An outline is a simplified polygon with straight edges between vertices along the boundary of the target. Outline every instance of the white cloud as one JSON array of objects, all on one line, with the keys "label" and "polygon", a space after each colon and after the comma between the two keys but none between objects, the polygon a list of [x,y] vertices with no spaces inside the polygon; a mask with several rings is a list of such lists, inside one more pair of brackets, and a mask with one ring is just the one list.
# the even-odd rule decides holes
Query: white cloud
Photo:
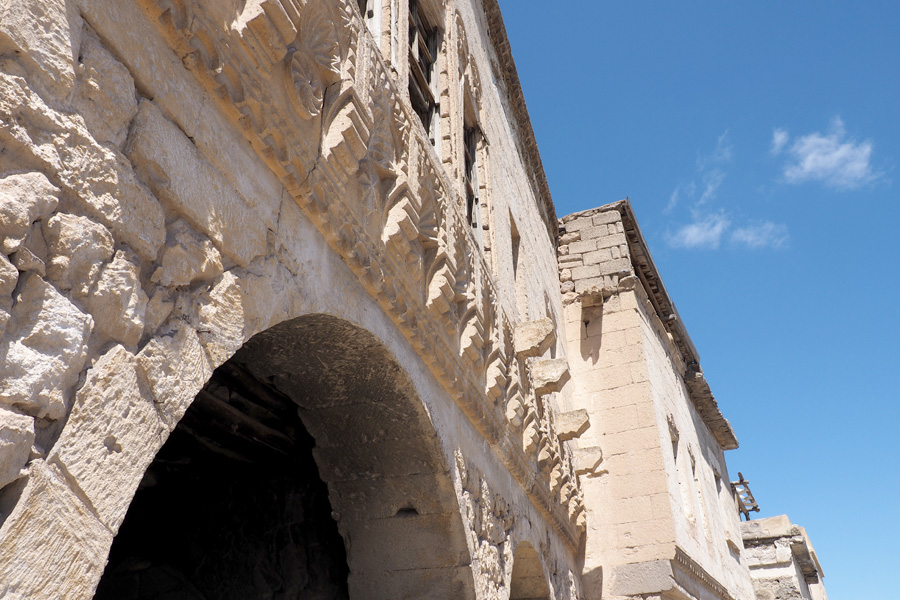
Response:
[{"label": "white cloud", "polygon": [[789,238],[787,226],[783,224],[778,224],[770,222],[763,223],[737,228],[732,231],[730,238],[733,243],[741,244],[751,248],[783,248],[787,243]]},{"label": "white cloud", "polygon": [[725,178],[725,173],[718,169],[714,169],[703,175],[704,190],[697,202],[698,206],[716,198],[719,187],[721,186]]},{"label": "white cloud", "polygon": [[773,132],[771,151],[773,155],[779,154],[787,144],[789,136],[786,130],[778,128],[776,128]]},{"label": "white cloud", "polygon": [[711,154],[698,156],[697,161],[697,170],[703,172],[709,165],[726,163],[731,160],[733,153],[733,147],[729,139],[729,131],[725,130],[717,139],[716,147]]},{"label": "white cloud", "polygon": [[674,233],[666,236],[670,246],[684,248],[718,248],[723,235],[732,222],[722,213],[698,218],[693,223],[683,226]]},{"label": "white cloud", "polygon": [[[872,142],[868,140],[860,142],[848,137],[841,118],[837,117],[833,120],[830,132],[826,134],[816,132],[796,139],[787,150],[792,159],[784,168],[783,174],[788,183],[802,183],[808,181],[820,181],[829,186],[838,189],[853,189],[873,181],[880,176],[873,171],[870,163],[873,146]],[[776,130],[773,140],[773,150],[776,142],[779,130]],[[783,145],[787,144],[786,131]]]}]

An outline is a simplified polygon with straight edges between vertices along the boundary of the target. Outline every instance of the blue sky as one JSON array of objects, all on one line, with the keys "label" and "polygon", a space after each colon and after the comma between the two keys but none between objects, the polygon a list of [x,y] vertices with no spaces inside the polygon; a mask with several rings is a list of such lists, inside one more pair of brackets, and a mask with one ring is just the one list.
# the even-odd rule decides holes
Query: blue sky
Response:
[{"label": "blue sky", "polygon": [[785,513],[807,529],[821,559],[830,600],[885,597],[894,589],[900,527],[900,384],[900,268],[900,202],[900,33],[900,5],[886,2],[705,2],[578,2],[548,12],[546,1],[500,0],[531,118],[559,217],[629,196],[664,280],[699,351],[706,376],[742,447],[727,454],[732,479],[742,470],[766,516]]}]

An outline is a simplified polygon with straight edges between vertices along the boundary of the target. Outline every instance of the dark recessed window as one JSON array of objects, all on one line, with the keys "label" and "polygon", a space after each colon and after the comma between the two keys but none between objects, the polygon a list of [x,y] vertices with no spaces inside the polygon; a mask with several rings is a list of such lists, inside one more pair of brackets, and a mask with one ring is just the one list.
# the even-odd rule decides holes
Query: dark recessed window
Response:
[{"label": "dark recessed window", "polygon": [[420,9],[418,0],[410,0],[409,9],[410,16],[409,23],[409,61],[410,65],[409,90],[412,107],[418,115],[429,135],[431,143],[435,143],[432,124],[436,111],[437,104],[434,91],[436,75],[435,70],[437,57],[438,35],[438,29],[430,23]]}]

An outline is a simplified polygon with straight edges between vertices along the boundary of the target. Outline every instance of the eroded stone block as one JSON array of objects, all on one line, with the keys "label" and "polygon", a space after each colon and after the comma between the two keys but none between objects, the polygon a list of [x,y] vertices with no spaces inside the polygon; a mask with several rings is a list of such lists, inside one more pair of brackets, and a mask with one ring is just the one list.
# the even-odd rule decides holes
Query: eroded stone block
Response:
[{"label": "eroded stone block", "polygon": [[45,222],[43,228],[49,254],[48,279],[62,290],[71,290],[74,297],[83,297],[88,293],[98,278],[102,265],[112,257],[114,240],[107,229],[85,217],[62,213],[58,213]]},{"label": "eroded stone block", "polygon": [[173,319],[168,331],[150,340],[137,356],[138,364],[149,384],[158,410],[169,430],[173,429],[196,396],[212,375],[212,368],[194,329],[184,322]]},{"label": "eroded stone block", "polygon": [[66,598],[90,598],[106,564],[106,557],[112,542],[113,534],[92,515],[90,511],[67,485],[62,476],[55,468],[40,460],[32,463],[27,484],[17,505],[0,529],[0,597],[18,600],[46,600]]},{"label": "eroded stone block", "polygon": [[4,408],[0,408],[0,488],[19,478],[23,468],[28,462],[35,437],[33,418]]},{"label": "eroded stone block", "polygon": [[26,58],[30,64],[44,73],[47,83],[53,85],[63,98],[75,83],[75,62],[79,51],[82,21],[75,6],[65,0],[44,0],[40,2],[23,2],[19,0],[1,0],[0,5],[0,52],[12,51]]},{"label": "eroded stone block", "polygon": [[569,368],[566,359],[548,359],[544,360],[532,360],[529,364],[529,368],[532,384],[535,390],[535,395],[543,395],[560,391],[570,377]]},{"label": "eroded stone block", "polygon": [[30,414],[55,420],[66,415],[65,393],[76,383],[87,356],[87,341],[93,327],[93,319],[82,312],[48,283],[35,274],[28,274],[12,312],[17,327],[0,344],[0,403],[17,406]]},{"label": "eroded stone block", "polygon": [[167,437],[168,431],[154,405],[153,399],[144,395],[138,381],[137,358],[118,344],[102,356],[88,372],[84,386],[78,391],[72,412],[60,437],[47,461],[61,463],[72,476],[90,501],[100,518],[113,533],[117,531],[146,468],[150,464]]},{"label": "eroded stone block", "polygon": [[154,273],[151,280],[164,286],[179,286],[188,285],[198,280],[211,280],[221,273],[223,268],[220,254],[210,240],[195,233],[183,219],[179,219],[171,226],[167,242],[161,260],[161,265]]},{"label": "eroded stone block", "polygon": [[43,174],[38,172],[11,175],[0,180],[0,250],[4,254],[12,254],[21,247],[34,221],[44,218],[54,211],[59,202],[58,195],[60,190],[51,184]]},{"label": "eroded stone block", "polygon": [[204,160],[191,141],[177,126],[166,118],[151,100],[143,100],[140,104],[125,149],[127,155],[134,164],[137,171],[154,192],[171,210],[184,217],[193,227],[207,235],[219,245],[221,251],[244,267],[254,258],[266,252],[266,229],[263,221],[254,214],[244,200],[214,168]]},{"label": "eroded stone block", "polygon": [[521,323],[516,326],[514,332],[514,349],[516,354],[522,358],[538,356],[542,355],[555,341],[555,332],[553,322],[550,318],[545,318],[534,321]]},{"label": "eroded stone block", "polygon": [[96,286],[86,300],[87,307],[94,318],[96,331],[129,346],[136,346],[142,336],[144,328],[144,317],[148,299],[140,284],[140,270],[134,259],[128,257],[124,251],[118,251],[113,261],[103,268]]},{"label": "eroded stone block", "polygon": [[580,437],[591,425],[587,409],[581,409],[557,414],[555,424],[555,429],[561,442]]},{"label": "eroded stone block", "polygon": [[84,120],[94,139],[101,143],[110,143],[120,148],[126,139],[128,125],[137,112],[137,99],[133,79],[128,71],[100,42],[92,33],[84,36],[81,47],[79,63],[77,67],[77,86],[72,100],[73,108]]}]

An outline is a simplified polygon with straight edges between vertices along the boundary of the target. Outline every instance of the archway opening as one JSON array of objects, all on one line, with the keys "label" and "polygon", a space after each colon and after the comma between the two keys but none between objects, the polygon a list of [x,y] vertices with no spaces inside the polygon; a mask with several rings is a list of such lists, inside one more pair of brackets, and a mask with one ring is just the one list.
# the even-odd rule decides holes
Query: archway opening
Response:
[{"label": "archway opening", "polygon": [[523,542],[518,545],[515,553],[510,588],[510,600],[549,600],[550,596],[548,584],[538,555],[535,549],[528,542]]},{"label": "archway opening", "polygon": [[344,597],[359,598],[474,597],[474,583],[458,503],[437,433],[410,379],[384,344],[370,332],[330,315],[314,314],[284,322],[253,337],[217,371],[196,399],[147,472],[115,542],[96,598],[168,599]]},{"label": "archway opening", "polygon": [[112,547],[108,564],[95,598],[99,600],[191,600],[312,597],[347,598],[347,563],[343,543],[331,514],[327,488],[320,476],[311,452],[315,442],[303,426],[293,402],[269,386],[259,383],[238,361],[229,361],[214,373],[148,469]]}]

